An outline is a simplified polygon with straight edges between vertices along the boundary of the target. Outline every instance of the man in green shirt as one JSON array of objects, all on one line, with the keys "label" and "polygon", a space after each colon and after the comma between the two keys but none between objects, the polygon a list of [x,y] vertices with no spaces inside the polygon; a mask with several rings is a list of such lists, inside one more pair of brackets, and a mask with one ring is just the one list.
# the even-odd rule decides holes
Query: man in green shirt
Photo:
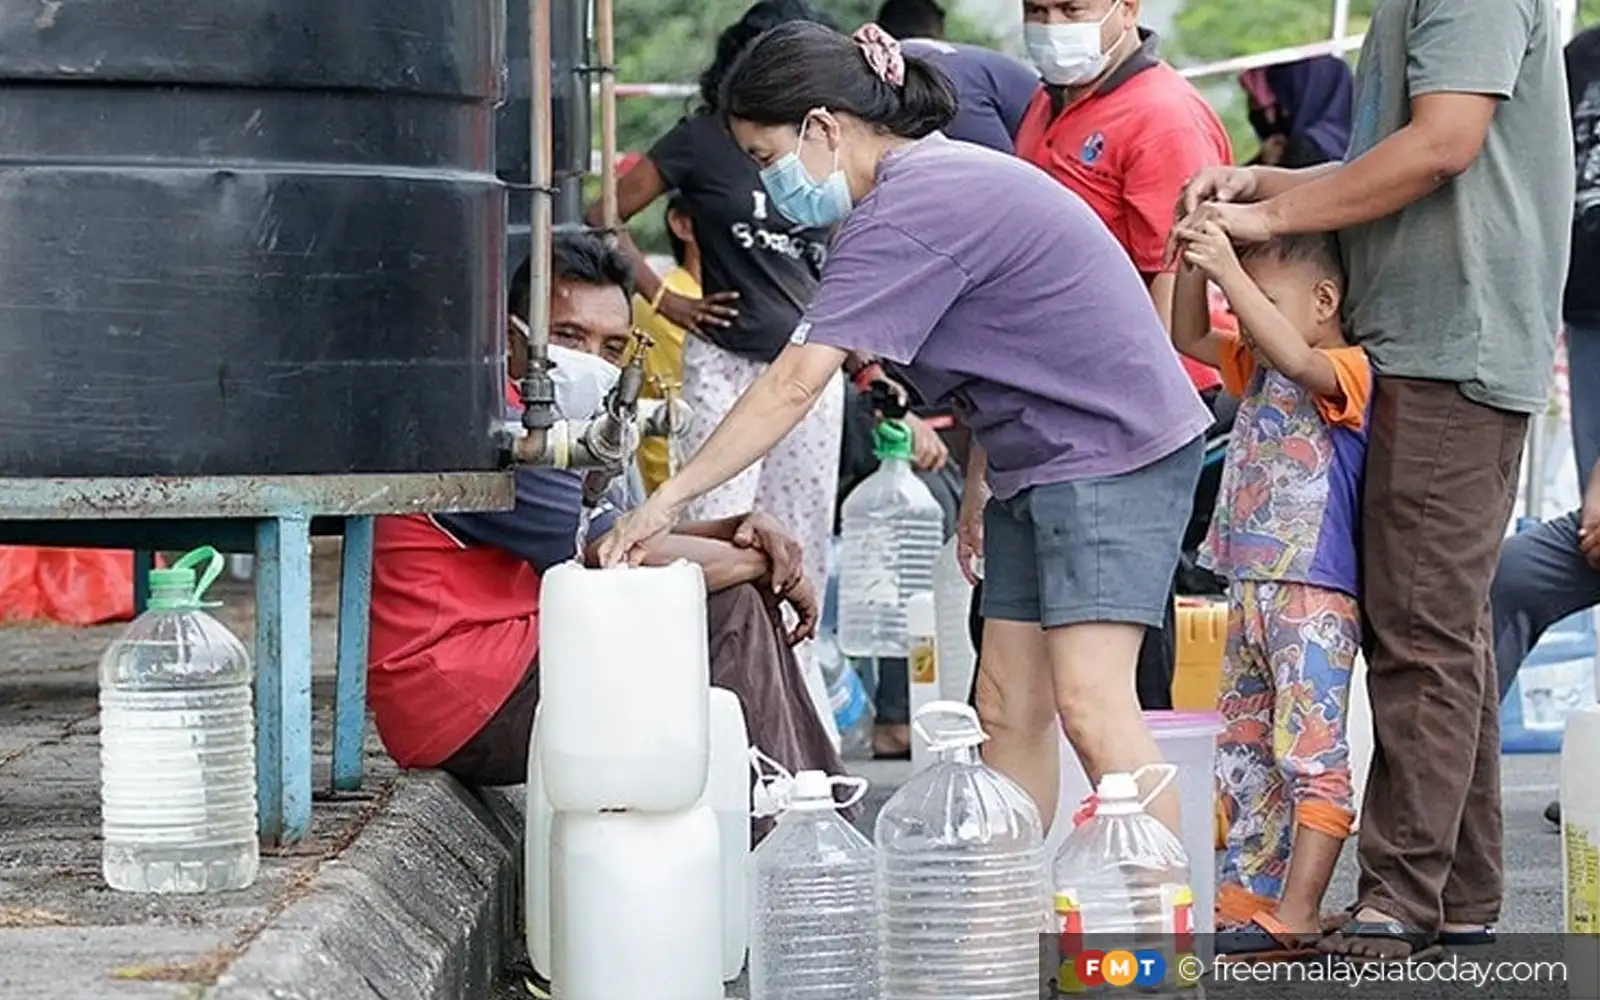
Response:
[{"label": "man in green shirt", "polygon": [[1381,0],[1367,36],[1356,80],[1354,133],[1349,161],[1297,172],[1260,168],[1208,170],[1192,181],[1178,207],[1182,231],[1213,220],[1243,244],[1292,233],[1339,231],[1350,276],[1346,321],[1353,339],[1367,349],[1378,371],[1364,498],[1364,594],[1376,751],[1361,825],[1359,905],[1325,949],[1369,958],[1402,959],[1445,942],[1485,940],[1498,916],[1502,892],[1498,704],[1490,631],[1489,586],[1514,500],[1528,416],[1546,405],[1570,235],[1574,169],[1559,25],[1550,0]]}]

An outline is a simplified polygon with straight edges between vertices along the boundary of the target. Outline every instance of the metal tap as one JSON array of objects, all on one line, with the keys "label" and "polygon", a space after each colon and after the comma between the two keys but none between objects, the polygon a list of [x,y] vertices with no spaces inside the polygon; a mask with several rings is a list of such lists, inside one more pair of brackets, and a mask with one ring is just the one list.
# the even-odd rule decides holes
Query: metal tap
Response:
[{"label": "metal tap", "polygon": [[603,462],[586,473],[583,486],[583,504],[591,508],[597,506],[613,482],[634,456],[638,444],[637,423],[638,404],[645,383],[644,356],[653,343],[644,333],[636,331],[634,348],[631,359],[623,368],[617,383],[607,397],[603,416],[589,424],[584,437],[586,451]]}]

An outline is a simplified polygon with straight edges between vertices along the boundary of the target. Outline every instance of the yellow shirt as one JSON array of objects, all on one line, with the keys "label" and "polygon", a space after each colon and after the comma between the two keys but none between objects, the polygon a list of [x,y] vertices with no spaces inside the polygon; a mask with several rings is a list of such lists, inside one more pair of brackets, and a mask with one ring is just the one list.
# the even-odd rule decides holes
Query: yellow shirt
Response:
[{"label": "yellow shirt", "polygon": [[[643,395],[649,398],[663,398],[658,385],[682,386],[682,362],[685,331],[653,309],[647,300],[636,295],[634,309],[635,325],[652,339],[653,345],[646,354],[644,365],[647,380]],[[638,453],[639,468],[646,492],[651,493],[668,478],[668,444],[665,438],[653,437],[644,439]],[[685,269],[679,267],[664,275],[661,281],[670,292],[697,300],[703,293],[697,280]]]}]

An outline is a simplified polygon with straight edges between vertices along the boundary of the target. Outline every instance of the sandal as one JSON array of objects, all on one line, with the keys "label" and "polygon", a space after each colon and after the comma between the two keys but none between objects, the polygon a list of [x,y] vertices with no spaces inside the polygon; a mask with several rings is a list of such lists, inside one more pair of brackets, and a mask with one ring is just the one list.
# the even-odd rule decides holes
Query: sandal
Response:
[{"label": "sandal", "polygon": [[1314,933],[1304,934],[1293,931],[1267,911],[1254,916],[1249,924],[1231,930],[1219,931],[1216,937],[1216,952],[1220,961],[1294,961],[1317,954],[1317,943],[1321,935]]},{"label": "sandal", "polygon": [[[1388,964],[1433,960],[1442,953],[1437,933],[1422,930],[1405,924],[1397,920],[1373,921],[1361,921],[1352,917],[1341,926],[1339,930],[1323,940],[1320,951],[1356,962],[1378,964]],[[1350,950],[1353,945],[1377,946],[1381,954],[1366,954]],[[1394,945],[1404,946],[1404,950],[1394,949]]]},{"label": "sandal", "polygon": [[1437,936],[1438,944],[1448,947],[1465,947],[1486,946],[1496,944],[1497,938],[1494,927],[1485,926],[1477,929],[1464,931],[1453,931],[1441,930]]}]

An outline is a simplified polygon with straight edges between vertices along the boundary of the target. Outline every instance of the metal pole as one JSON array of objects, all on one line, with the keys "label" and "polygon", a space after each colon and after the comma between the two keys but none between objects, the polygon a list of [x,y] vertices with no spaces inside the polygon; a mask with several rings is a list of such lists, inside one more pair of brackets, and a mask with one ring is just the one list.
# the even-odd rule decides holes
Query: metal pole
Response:
[{"label": "metal pole", "polygon": [[530,0],[529,43],[531,79],[530,96],[530,289],[528,328],[530,374],[541,375],[548,369],[549,301],[551,276],[552,188],[551,53],[551,0]]},{"label": "metal pole", "polygon": [[616,235],[620,226],[616,182],[617,138],[617,118],[613,5],[612,0],[595,0],[595,29],[599,78],[601,146],[601,189],[602,223],[608,236]]},{"label": "metal pole", "polygon": [[1350,0],[1334,0],[1331,41],[1342,41],[1348,34]]}]

